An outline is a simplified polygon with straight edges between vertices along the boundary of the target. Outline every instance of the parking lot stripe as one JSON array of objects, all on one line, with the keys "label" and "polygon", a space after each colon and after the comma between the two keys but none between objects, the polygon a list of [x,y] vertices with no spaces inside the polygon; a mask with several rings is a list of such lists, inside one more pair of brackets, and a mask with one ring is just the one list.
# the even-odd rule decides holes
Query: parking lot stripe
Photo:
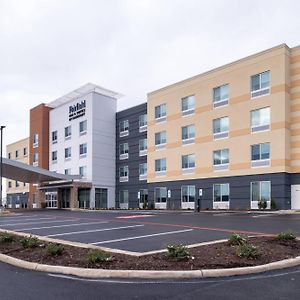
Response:
[{"label": "parking lot stripe", "polygon": [[101,221],[103,222],[98,222],[82,223],[71,224],[63,225],[57,225],[51,226],[39,227],[29,228],[17,230],[18,231],[24,231],[37,230],[44,229],[59,228],[63,227],[80,226],[90,225],[101,224],[108,223],[108,221]]},{"label": "parking lot stripe", "polygon": [[[24,219],[20,220],[21,222],[28,221],[34,221],[43,220],[56,219],[56,217],[49,217],[45,218],[36,218]],[[14,222],[16,222],[16,220],[9,220],[9,222],[0,222],[0,225],[10,224],[10,223],[14,224],[18,224]]]},{"label": "parking lot stripe", "polygon": [[90,243],[93,245],[105,244],[109,243],[120,242],[130,240],[139,239],[156,236],[168,235],[181,233],[193,231],[193,229],[188,229],[184,230],[172,231],[159,233],[146,235],[133,237],[119,239],[109,240],[98,242]]},{"label": "parking lot stripe", "polygon": [[73,232],[60,233],[58,234],[48,235],[47,237],[63,236],[67,235],[71,235],[82,234],[96,232],[109,231],[123,229],[129,228],[140,227],[145,226],[143,225],[133,225],[129,226],[125,226],[112,228],[108,228],[92,230],[81,231]]},{"label": "parking lot stripe", "polygon": [[50,223],[67,222],[71,222],[75,220],[70,219],[72,220],[62,220],[48,221],[32,222],[21,223],[9,224],[0,224],[0,227],[5,226],[3,227],[7,227],[10,226],[8,227],[23,225],[21,226],[25,225],[42,224]]}]

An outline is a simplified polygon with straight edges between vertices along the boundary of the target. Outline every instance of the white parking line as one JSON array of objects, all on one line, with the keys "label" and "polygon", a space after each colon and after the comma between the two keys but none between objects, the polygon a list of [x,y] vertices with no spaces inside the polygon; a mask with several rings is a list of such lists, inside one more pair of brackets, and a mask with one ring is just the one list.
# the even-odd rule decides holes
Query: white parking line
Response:
[{"label": "white parking line", "polygon": [[0,227],[5,227],[9,226],[9,227],[22,225],[26,225],[41,224],[51,223],[66,222],[71,222],[75,220],[57,220],[55,221],[49,221],[33,222],[20,223],[14,224],[0,224]]},{"label": "white parking line", "polygon": [[132,237],[119,239],[109,240],[98,242],[90,243],[93,245],[104,244],[118,242],[130,240],[139,239],[156,236],[167,235],[179,233],[181,233],[193,231],[193,229],[185,229],[187,230],[172,231],[160,233],[154,234],[145,235],[141,236]]},{"label": "white parking line", "polygon": [[129,228],[140,227],[145,226],[143,225],[134,225],[130,226],[125,226],[121,227],[109,228],[94,230],[81,231],[73,232],[60,233],[58,234],[49,235],[46,237],[53,237],[58,236],[71,235],[80,234],[96,232],[109,231],[123,229]]},{"label": "white parking line", "polygon": [[[38,218],[24,219],[20,220],[21,222],[28,221],[34,221],[43,220],[56,219],[56,217],[49,217],[45,218]],[[15,222],[17,221],[15,220],[10,220],[9,222],[5,222],[1,223],[0,221],[0,225],[4,225],[7,224],[9,225],[10,223],[15,224],[19,224]]]},{"label": "white parking line", "polygon": [[58,228],[65,227],[78,226],[83,225],[81,226],[90,225],[101,224],[108,223],[108,221],[104,221],[102,222],[98,222],[82,223],[71,224],[63,225],[48,226],[42,227],[37,227],[22,229],[16,231],[23,231],[36,230],[45,229]]},{"label": "white parking line", "polygon": [[0,216],[0,220],[3,219],[1,220],[8,219],[18,219],[23,218],[34,217],[38,215],[14,215],[12,216]]}]

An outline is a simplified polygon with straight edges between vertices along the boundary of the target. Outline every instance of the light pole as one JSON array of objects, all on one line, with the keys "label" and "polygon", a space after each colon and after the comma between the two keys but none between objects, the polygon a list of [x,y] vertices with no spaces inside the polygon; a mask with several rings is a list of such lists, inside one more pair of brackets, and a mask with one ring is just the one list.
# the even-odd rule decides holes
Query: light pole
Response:
[{"label": "light pole", "polygon": [[2,173],[3,175],[2,171],[3,163],[2,164],[3,150],[3,128],[4,130],[5,126],[0,126],[1,135],[0,148],[1,157],[0,158],[0,207],[2,207]]}]

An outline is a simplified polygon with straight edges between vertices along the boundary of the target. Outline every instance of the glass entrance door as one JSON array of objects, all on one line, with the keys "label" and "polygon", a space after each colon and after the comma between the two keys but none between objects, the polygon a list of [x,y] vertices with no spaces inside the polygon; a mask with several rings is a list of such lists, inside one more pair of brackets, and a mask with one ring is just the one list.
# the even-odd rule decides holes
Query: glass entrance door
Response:
[{"label": "glass entrance door", "polygon": [[95,208],[98,209],[105,209],[107,208],[108,190],[104,188],[96,188],[95,191]]},{"label": "glass entrance door", "polygon": [[142,209],[146,209],[150,208],[148,206],[148,189],[141,189],[139,192],[139,207]]},{"label": "glass entrance door", "polygon": [[53,192],[46,192],[45,195],[45,204],[46,208],[57,208],[57,191]]},{"label": "glass entrance door", "polygon": [[70,188],[65,188],[61,190],[61,208],[70,208],[70,198],[71,194],[70,192]]}]

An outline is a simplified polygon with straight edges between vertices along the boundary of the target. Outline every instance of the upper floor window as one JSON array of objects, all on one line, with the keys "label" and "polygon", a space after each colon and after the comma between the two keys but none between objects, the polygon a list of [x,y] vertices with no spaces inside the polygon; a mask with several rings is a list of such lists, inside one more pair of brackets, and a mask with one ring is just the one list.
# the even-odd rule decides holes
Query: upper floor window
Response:
[{"label": "upper floor window", "polygon": [[38,153],[33,153],[33,164],[34,166],[38,166],[38,163],[39,157]]},{"label": "upper floor window", "polygon": [[259,144],[251,145],[251,159],[252,167],[269,166],[270,162],[270,143],[261,143],[263,144]]},{"label": "upper floor window", "polygon": [[195,166],[195,154],[190,154],[188,155],[183,155],[182,158],[182,169],[184,173],[190,173],[191,170],[193,173]]},{"label": "upper floor window", "polygon": [[127,159],[129,156],[129,148],[128,143],[122,143],[124,144],[120,144],[119,147],[119,158],[122,159]]},{"label": "upper floor window", "polygon": [[36,132],[33,136],[33,148],[38,147],[39,143],[39,136]]},{"label": "upper floor window", "polygon": [[146,114],[139,116],[139,132],[142,132],[147,131],[147,114]]},{"label": "upper floor window", "polygon": [[143,139],[139,140],[139,156],[143,156],[147,155],[147,139]]},{"label": "upper floor window", "polygon": [[23,153],[24,157],[28,156],[28,148],[26,147],[23,148]]},{"label": "upper floor window", "polygon": [[166,173],[166,158],[161,158],[163,159],[159,159],[155,160],[155,169],[156,175],[165,175]]},{"label": "upper floor window", "polygon": [[80,144],[79,147],[79,155],[81,156],[85,156],[87,153],[87,143],[82,143],[84,144]]},{"label": "upper floor window", "polygon": [[253,98],[269,94],[270,90],[270,71],[267,71],[262,73],[251,76],[251,97]]},{"label": "upper floor window", "polygon": [[155,148],[157,149],[161,149],[165,147],[166,143],[166,131],[161,131],[163,132],[159,132],[155,133]]},{"label": "upper floor window", "polygon": [[216,139],[227,138],[229,134],[228,135],[229,129],[229,118],[227,117],[221,117],[223,118],[214,119],[213,122],[213,129],[214,139]]},{"label": "upper floor window", "polygon": [[217,150],[213,152],[213,160],[214,170],[224,170],[228,169],[229,161],[229,149],[220,149],[222,150]]},{"label": "upper floor window", "polygon": [[57,131],[58,130],[52,132],[52,144],[53,144],[57,143],[58,137]]},{"label": "upper floor window", "polygon": [[87,176],[87,166],[80,166],[79,169],[79,175],[83,177],[84,178],[88,177]]},{"label": "upper floor window", "polygon": [[81,121],[79,124],[79,131],[80,135],[82,135],[86,133],[87,131],[87,120],[83,120],[85,121]]},{"label": "upper floor window", "polygon": [[65,148],[65,159],[70,159],[71,157],[71,147],[67,147],[69,148]]},{"label": "upper floor window", "polygon": [[222,106],[227,105],[229,100],[229,86],[230,85],[226,84],[221,86],[213,88],[213,104],[214,108]]},{"label": "upper floor window", "polygon": [[195,109],[195,96],[193,95],[191,96],[187,96],[189,97],[182,98],[181,103],[181,108],[182,114],[183,116],[188,115],[194,113]]},{"label": "upper floor window", "polygon": [[19,150],[16,150],[15,153],[15,158],[18,159],[19,157]]},{"label": "upper floor window", "polygon": [[139,180],[146,180],[147,178],[147,163],[143,163],[139,165]]},{"label": "upper floor window", "polygon": [[270,126],[270,107],[265,107],[267,108],[263,108],[251,111],[251,131],[253,132],[257,132],[262,131],[269,130]]},{"label": "upper floor window", "polygon": [[119,125],[119,129],[120,137],[127,136],[129,135],[129,122],[128,120],[124,120],[120,122]]},{"label": "upper floor window", "polygon": [[65,139],[67,139],[71,138],[72,133],[71,126],[70,124],[69,126],[65,127]]},{"label": "upper floor window", "polygon": [[8,188],[12,188],[12,182],[10,181],[8,181]]},{"label": "upper floor window", "polygon": [[120,167],[119,172],[119,178],[120,182],[127,182],[129,179],[129,169],[127,165],[125,166]]},{"label": "upper floor window", "polygon": [[183,145],[188,144],[194,143],[195,141],[195,126],[196,125],[193,124],[189,125],[182,127],[182,143]]},{"label": "upper floor window", "polygon": [[20,186],[19,182],[17,181],[15,181],[15,184],[16,188]]},{"label": "upper floor window", "polygon": [[57,151],[52,151],[52,160],[53,164],[55,162],[57,162]]},{"label": "upper floor window", "polygon": [[155,107],[155,118],[157,123],[160,122],[165,121],[166,119],[166,104],[162,104],[160,105]]}]

